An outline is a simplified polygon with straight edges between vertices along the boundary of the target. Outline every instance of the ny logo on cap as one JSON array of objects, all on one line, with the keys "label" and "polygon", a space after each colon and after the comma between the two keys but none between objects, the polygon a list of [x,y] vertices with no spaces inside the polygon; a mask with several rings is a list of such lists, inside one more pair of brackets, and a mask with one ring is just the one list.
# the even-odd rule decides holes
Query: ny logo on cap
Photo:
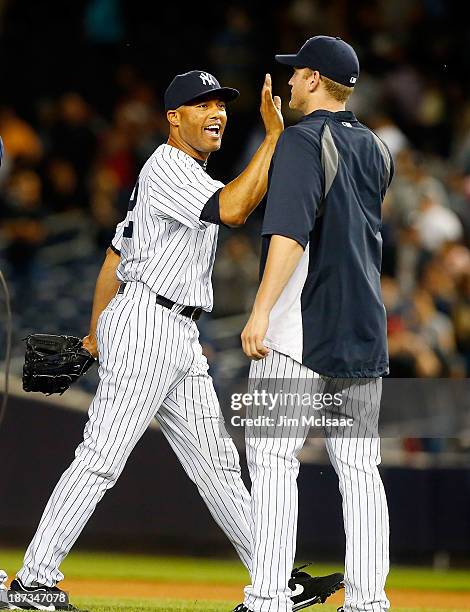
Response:
[{"label": "ny logo on cap", "polygon": [[201,72],[199,76],[201,79],[204,85],[211,85],[215,86],[216,85],[215,80],[213,76],[205,72]]},{"label": "ny logo on cap", "polygon": [[352,76],[350,79],[350,83],[352,84],[356,83],[357,79],[357,77]]}]

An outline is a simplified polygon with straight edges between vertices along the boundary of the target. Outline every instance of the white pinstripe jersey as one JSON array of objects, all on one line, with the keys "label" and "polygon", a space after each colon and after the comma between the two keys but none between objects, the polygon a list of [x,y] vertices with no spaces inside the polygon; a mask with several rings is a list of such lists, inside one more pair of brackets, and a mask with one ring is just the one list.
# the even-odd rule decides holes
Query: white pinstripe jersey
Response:
[{"label": "white pinstripe jersey", "polygon": [[117,270],[118,279],[125,281],[138,281],[146,284],[152,291],[180,304],[201,307],[209,312],[212,308],[213,296],[211,277],[218,236],[218,225],[200,220],[200,214],[206,203],[215,192],[225,185],[219,181],[213,180],[196,160],[175,147],[164,144],[158,147],[142,168],[131,198],[126,217],[117,227],[112,246],[121,253],[121,260]]}]

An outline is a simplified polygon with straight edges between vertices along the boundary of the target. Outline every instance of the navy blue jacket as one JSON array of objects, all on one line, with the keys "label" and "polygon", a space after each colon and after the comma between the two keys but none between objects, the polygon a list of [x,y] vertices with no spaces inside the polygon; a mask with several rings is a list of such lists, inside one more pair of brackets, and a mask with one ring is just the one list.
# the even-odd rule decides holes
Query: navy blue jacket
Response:
[{"label": "navy blue jacket", "polygon": [[388,359],[386,329],[386,314],[382,299],[380,283],[382,241],[381,234],[381,209],[383,198],[393,176],[393,161],[385,144],[349,111],[333,112],[318,110],[302,118],[299,123],[285,130],[278,142],[270,170],[267,204],[262,230],[263,242],[261,269],[263,274],[271,235],[283,235],[296,240],[305,250],[300,263],[272,311],[266,341],[267,345],[294,358],[318,373],[334,377],[378,377],[388,373]]}]

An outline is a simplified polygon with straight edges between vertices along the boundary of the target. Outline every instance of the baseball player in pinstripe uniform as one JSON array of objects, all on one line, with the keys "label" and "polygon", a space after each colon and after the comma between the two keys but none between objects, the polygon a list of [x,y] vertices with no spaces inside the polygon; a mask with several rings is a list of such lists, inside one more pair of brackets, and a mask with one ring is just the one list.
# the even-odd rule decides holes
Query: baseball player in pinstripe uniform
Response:
[{"label": "baseball player in pinstripe uniform", "polygon": [[[279,97],[272,98],[270,75],[266,75],[261,95],[261,113],[266,131],[265,139],[244,171],[226,186],[206,174],[206,163],[210,153],[219,150],[227,121],[226,103],[239,95],[236,90],[220,86],[215,78],[205,71],[192,71],[175,77],[165,93],[165,106],[170,127],[169,142],[157,148],[142,169],[130,200],[127,216],[118,227],[96,285],[90,331],[83,345],[99,358],[99,385],[92,403],[82,442],[77,449],[74,461],[60,479],[46,507],[37,530],[11,589],[33,593],[53,590],[64,575],[58,569],[104,494],[119,478],[128,457],[154,417],[189,476],[194,481],[218,525],[225,531],[246,567],[251,571],[252,547],[250,496],[241,479],[238,452],[230,439],[220,435],[220,415],[218,402],[199,341],[196,320],[212,307],[211,273],[214,261],[219,222],[233,227],[242,225],[266,193],[268,168],[283,125]],[[333,589],[328,578],[316,578],[302,575],[305,590],[321,600]],[[75,610],[70,604],[54,608]]]},{"label": "baseball player in pinstripe uniform", "polygon": [[[346,542],[344,611],[381,611],[390,607],[384,589],[389,566],[387,501],[377,466],[380,462],[380,443],[377,431],[381,392],[381,377],[388,372],[385,311],[380,288],[381,252],[381,204],[393,174],[392,158],[385,144],[344,107],[359,75],[359,63],[353,48],[339,38],[320,36],[309,39],[296,55],[276,55],[277,61],[292,67],[290,107],[303,113],[299,123],[285,130],[278,142],[270,170],[267,205],[262,229],[263,247],[261,266],[262,279],[252,312],[242,336],[243,351],[253,360],[250,375],[252,386],[279,379],[288,392],[300,388],[320,395],[326,416],[338,413],[351,422],[351,430],[325,425],[326,448],[338,478],[342,496]],[[252,479],[252,516],[255,538],[252,563],[252,583],[245,591],[245,600],[239,612],[290,612],[292,604],[288,570],[294,558],[296,533],[298,456],[311,425],[299,419],[281,433],[270,437],[247,432],[247,457]],[[339,402],[333,409],[330,398],[339,393]]]}]

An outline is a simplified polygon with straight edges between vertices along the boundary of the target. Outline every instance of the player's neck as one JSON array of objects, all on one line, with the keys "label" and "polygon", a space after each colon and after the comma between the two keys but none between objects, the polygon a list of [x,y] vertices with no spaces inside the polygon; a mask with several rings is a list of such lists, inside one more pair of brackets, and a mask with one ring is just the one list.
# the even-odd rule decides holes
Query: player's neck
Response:
[{"label": "player's neck", "polygon": [[210,153],[201,152],[195,149],[185,142],[179,139],[173,137],[170,134],[167,141],[167,144],[174,147],[179,149],[191,157],[198,159],[202,161],[207,161]]},{"label": "player's neck", "polygon": [[318,100],[311,101],[307,104],[305,109],[303,110],[303,114],[307,115],[317,110],[325,110],[331,112],[339,112],[347,110],[344,102],[339,102],[330,98],[325,97]]}]

